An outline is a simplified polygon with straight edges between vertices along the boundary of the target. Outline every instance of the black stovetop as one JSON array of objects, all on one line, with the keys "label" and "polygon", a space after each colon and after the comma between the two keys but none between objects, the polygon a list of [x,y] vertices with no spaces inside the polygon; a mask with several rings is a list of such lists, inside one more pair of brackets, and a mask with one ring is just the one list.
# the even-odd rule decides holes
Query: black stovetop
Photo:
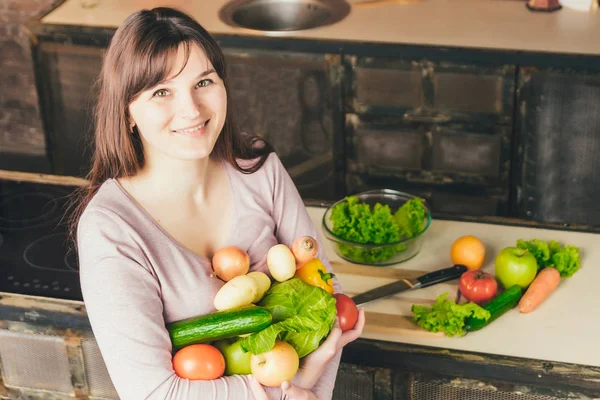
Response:
[{"label": "black stovetop", "polygon": [[80,287],[76,249],[67,243],[66,206],[75,187],[69,186],[5,180],[0,179],[0,291],[14,293],[74,300],[82,300]]}]

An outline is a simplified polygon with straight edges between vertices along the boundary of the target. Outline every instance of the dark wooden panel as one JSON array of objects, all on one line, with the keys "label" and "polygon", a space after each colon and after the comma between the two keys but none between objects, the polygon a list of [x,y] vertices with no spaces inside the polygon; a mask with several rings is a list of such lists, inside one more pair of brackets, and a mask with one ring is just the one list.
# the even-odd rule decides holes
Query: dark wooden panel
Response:
[{"label": "dark wooden panel", "polygon": [[347,79],[347,111],[361,114],[385,114],[401,116],[416,121],[432,122],[453,121],[473,121],[510,124],[512,120],[514,100],[515,66],[510,65],[486,66],[445,62],[417,59],[409,59],[385,57],[377,58],[346,56],[344,60],[348,74]]},{"label": "dark wooden panel", "polygon": [[244,49],[225,49],[228,66],[229,87],[238,122],[241,130],[262,136],[273,145],[302,196],[306,198],[325,200],[335,200],[343,195],[335,174],[343,172],[336,169],[336,153],[343,150],[335,142],[341,128],[337,117],[341,111],[341,97],[339,80],[337,76],[341,63],[339,57],[282,52],[276,53]]},{"label": "dark wooden panel", "polygon": [[93,129],[93,109],[96,99],[93,86],[100,73],[104,49],[95,47],[78,46],[66,44],[42,43],[39,48],[40,58],[40,72],[43,82],[43,111],[47,125],[48,148],[52,159],[55,174],[75,176],[85,176],[91,165],[91,150],[90,146]]},{"label": "dark wooden panel", "polygon": [[519,196],[515,197],[520,217],[549,222],[600,226],[600,160],[597,156],[600,152],[600,74],[575,74],[567,70],[539,70],[535,68],[523,68],[520,74],[520,92],[519,123],[517,127],[518,144],[515,148],[516,168],[515,178]]},{"label": "dark wooden panel", "polygon": [[440,128],[433,131],[432,150],[432,171],[463,173],[478,175],[494,178],[499,177],[501,167],[500,163],[502,154],[502,138],[499,134],[495,135],[488,135],[448,130]]}]

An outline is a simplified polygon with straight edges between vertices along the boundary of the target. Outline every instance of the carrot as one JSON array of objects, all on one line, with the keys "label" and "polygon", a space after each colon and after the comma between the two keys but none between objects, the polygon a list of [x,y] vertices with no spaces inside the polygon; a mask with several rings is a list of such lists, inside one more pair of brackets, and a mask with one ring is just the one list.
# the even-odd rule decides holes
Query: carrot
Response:
[{"label": "carrot", "polygon": [[560,273],[556,268],[550,267],[546,267],[540,271],[527,290],[519,302],[519,311],[522,313],[528,313],[532,311],[548,297],[558,285],[560,281]]},{"label": "carrot", "polygon": [[318,250],[318,243],[313,237],[309,236],[301,236],[296,239],[293,243],[291,247],[292,252],[296,260],[297,269],[304,265],[307,262],[316,257]]}]

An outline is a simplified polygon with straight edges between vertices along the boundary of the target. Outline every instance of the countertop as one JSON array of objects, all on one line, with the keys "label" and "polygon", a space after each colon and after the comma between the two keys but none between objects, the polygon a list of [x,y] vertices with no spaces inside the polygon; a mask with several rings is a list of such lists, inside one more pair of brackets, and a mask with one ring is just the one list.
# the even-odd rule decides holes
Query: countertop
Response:
[{"label": "countertop", "polygon": [[[483,49],[550,53],[600,55],[597,39],[600,35],[600,16],[596,5],[589,11],[578,11],[566,8],[550,13],[529,11],[522,0],[407,0],[394,2],[388,1],[376,5],[364,6],[353,5],[351,12],[344,20],[330,26],[276,35],[282,37],[332,41],[345,41],[361,43],[386,43]],[[228,0],[195,1],[179,0],[101,0],[97,7],[86,9],[80,5],[80,0],[68,0],[40,20],[44,24],[78,25],[115,28],[130,14],[139,9],[160,6],[176,7],[191,14],[213,35],[269,36],[265,33],[232,27],[225,24],[218,18],[218,11]],[[352,0],[352,4],[360,0]]]},{"label": "countertop", "polygon": [[[581,269],[570,278],[563,278],[557,289],[535,310],[528,314],[520,314],[517,308],[511,310],[480,331],[471,332],[464,336],[451,338],[440,335],[398,335],[370,332],[368,318],[362,338],[405,343],[483,353],[600,367],[600,347],[597,342],[600,329],[600,312],[598,308],[598,283],[600,279],[598,264],[600,260],[600,234],[522,227],[483,223],[433,220],[420,253],[409,261],[388,268],[430,271],[452,265],[449,252],[452,242],[458,237],[468,234],[478,236],[486,244],[487,254],[482,270],[494,274],[494,255],[504,247],[515,245],[518,238],[529,239],[555,240],[579,246],[581,251]],[[458,280],[396,295],[394,299],[381,299],[364,305],[366,311],[410,315],[410,304],[433,300],[440,294],[450,291],[449,299],[454,299],[458,286]],[[370,289],[364,280],[339,272],[337,276],[344,291],[351,295]],[[308,207],[308,212],[321,235],[321,221],[325,208]],[[336,255],[330,242],[323,241],[329,259],[333,262],[346,262]],[[373,277],[367,281],[377,286],[392,282],[394,279]],[[405,300],[405,309],[398,309],[399,299]]]}]

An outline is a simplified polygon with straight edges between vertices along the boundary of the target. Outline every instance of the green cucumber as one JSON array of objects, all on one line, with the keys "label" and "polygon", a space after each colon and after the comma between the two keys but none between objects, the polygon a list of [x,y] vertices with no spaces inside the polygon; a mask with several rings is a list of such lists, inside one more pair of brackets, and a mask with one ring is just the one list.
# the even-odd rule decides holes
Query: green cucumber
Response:
[{"label": "green cucumber", "polygon": [[490,318],[486,320],[484,319],[473,317],[468,317],[465,322],[465,330],[469,332],[478,330],[486,326],[509,310],[516,306],[523,294],[521,287],[516,284],[482,307],[482,308],[490,312]]},{"label": "green cucumber", "polygon": [[256,332],[264,329],[270,325],[272,321],[272,315],[268,310],[262,307],[252,305],[229,310],[219,311],[170,323],[166,326],[174,348],[178,349],[189,345],[201,343],[206,343],[218,340]]}]

